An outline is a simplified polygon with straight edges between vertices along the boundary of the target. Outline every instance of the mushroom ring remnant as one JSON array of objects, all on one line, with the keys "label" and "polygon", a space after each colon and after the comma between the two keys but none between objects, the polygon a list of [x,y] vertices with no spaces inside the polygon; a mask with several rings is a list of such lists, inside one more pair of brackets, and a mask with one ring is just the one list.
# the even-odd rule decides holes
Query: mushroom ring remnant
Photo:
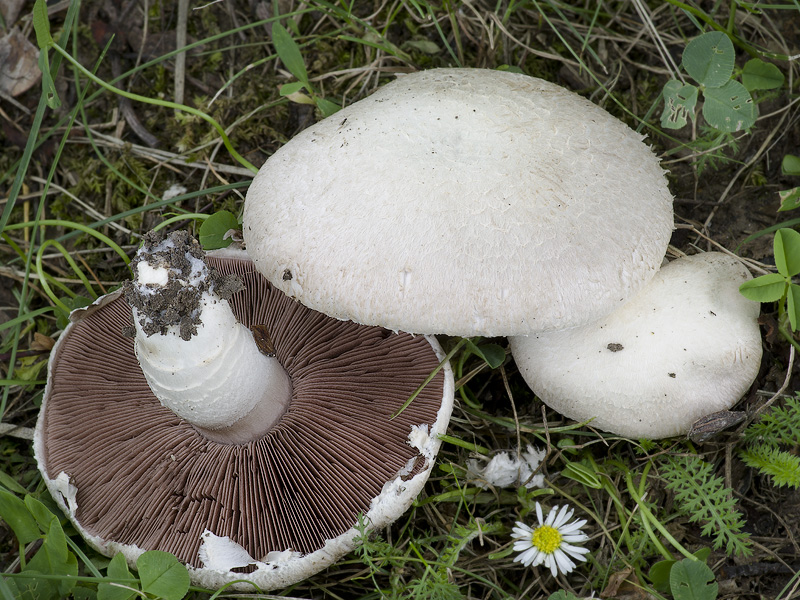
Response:
[{"label": "mushroom ring remnant", "polygon": [[266,160],[248,191],[244,209],[243,236],[257,269],[274,285],[307,306],[334,317],[406,332],[475,336],[521,335],[581,325],[611,312],[645,285],[660,267],[673,227],[672,197],[658,160],[639,134],[595,104],[555,84],[521,74],[481,69],[435,69],[406,75],[298,134]]},{"label": "mushroom ring remnant", "polygon": [[[168,550],[188,565],[194,584],[216,589],[236,579],[251,581],[264,590],[288,586],[328,566],[353,548],[358,514],[364,514],[370,527],[381,527],[397,519],[408,507],[426,482],[451,412],[454,389],[451,370],[447,364],[398,417],[390,418],[445,357],[433,338],[417,337],[332,319],[299,305],[268,284],[242,252],[225,251],[206,258],[220,273],[237,273],[245,287],[228,300],[237,320],[247,326],[266,325],[276,357],[291,379],[291,402],[276,424],[262,436],[246,443],[219,443],[163,406],[152,392],[137,362],[133,339],[120,334],[131,322],[131,309],[119,292],[104,296],[88,309],[76,311],[53,351],[33,449],[51,494],[91,545],[108,556],[121,550],[131,564],[146,549]],[[235,584],[236,589],[253,591],[251,584]]]},{"label": "mushroom ring remnant", "polygon": [[686,434],[694,422],[711,413],[728,409],[744,395],[757,375],[760,367],[762,348],[758,319],[761,306],[739,294],[739,286],[751,276],[738,259],[719,252],[710,252],[677,259],[664,266],[648,285],[621,308],[594,323],[573,329],[509,338],[512,353],[521,373],[537,396],[550,407],[573,419],[581,421],[592,419],[591,426],[633,438],[661,438]]}]

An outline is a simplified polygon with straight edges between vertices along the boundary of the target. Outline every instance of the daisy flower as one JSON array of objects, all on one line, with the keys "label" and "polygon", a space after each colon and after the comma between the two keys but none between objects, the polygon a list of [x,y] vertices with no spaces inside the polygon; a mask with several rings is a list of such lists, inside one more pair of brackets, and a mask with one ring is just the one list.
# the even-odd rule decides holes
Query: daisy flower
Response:
[{"label": "daisy flower", "polygon": [[515,540],[513,549],[521,553],[513,560],[527,566],[535,567],[543,564],[549,568],[554,578],[558,572],[570,573],[576,566],[572,559],[586,561],[584,555],[590,550],[574,545],[590,538],[580,530],[588,521],[578,520],[568,523],[575,511],[565,504],[558,512],[558,506],[552,507],[545,521],[541,507],[537,501],[536,510],[539,526],[532,528],[521,522],[517,522],[511,535]]}]

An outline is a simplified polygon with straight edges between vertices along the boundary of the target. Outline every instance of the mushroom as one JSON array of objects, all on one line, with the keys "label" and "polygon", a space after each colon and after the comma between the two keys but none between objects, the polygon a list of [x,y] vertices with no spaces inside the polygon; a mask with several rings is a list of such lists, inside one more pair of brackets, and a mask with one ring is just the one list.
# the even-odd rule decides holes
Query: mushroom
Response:
[{"label": "mushroom", "polygon": [[661,264],[673,227],[672,198],[658,160],[636,132],[591,102],[554,84],[520,74],[480,69],[437,69],[406,75],[298,134],[265,162],[247,193],[242,234],[256,267],[273,285],[305,305],[337,318],[409,332],[475,336],[521,335],[589,323],[612,311],[650,280]]},{"label": "mushroom", "polygon": [[[165,241],[149,236],[133,267],[136,280],[127,293],[134,305],[135,333],[131,323],[132,309],[120,291],[104,296],[87,309],[76,312],[54,348],[34,443],[35,456],[51,494],[90,544],[106,555],[121,551],[132,565],[145,549],[170,551],[188,565],[194,584],[216,589],[238,579],[233,588],[252,591],[254,583],[264,590],[290,585],[328,566],[354,547],[360,513],[372,529],[388,525],[406,510],[427,480],[452,408],[454,383],[447,364],[397,417],[396,412],[445,357],[435,338],[409,335],[332,319],[292,301],[265,281],[242,250],[208,253],[206,267],[196,242],[185,252],[182,237]],[[156,292],[167,293],[171,301],[162,302]]]},{"label": "mushroom", "polygon": [[677,259],[664,266],[646,287],[619,309],[591,324],[571,329],[510,338],[512,353],[521,373],[535,394],[551,408],[577,421],[591,420],[591,426],[632,438],[661,438],[686,434],[695,421],[711,413],[728,409],[743,396],[758,373],[762,352],[758,322],[759,304],[746,299],[738,291],[739,285],[750,278],[749,271],[735,258],[716,251]]}]

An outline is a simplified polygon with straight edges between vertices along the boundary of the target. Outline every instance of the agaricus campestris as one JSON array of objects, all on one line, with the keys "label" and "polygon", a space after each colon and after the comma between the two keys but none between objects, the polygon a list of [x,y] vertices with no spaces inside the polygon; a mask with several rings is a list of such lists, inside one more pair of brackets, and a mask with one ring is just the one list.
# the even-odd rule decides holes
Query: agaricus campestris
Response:
[{"label": "agaricus campestris", "polygon": [[[136,279],[126,292],[134,311],[119,291],[103,297],[86,310],[76,311],[53,350],[34,444],[35,456],[51,494],[91,545],[108,555],[121,550],[132,565],[145,549],[169,550],[190,567],[193,583],[214,589],[236,580],[256,583],[263,591],[290,585],[326,567],[353,548],[359,513],[372,529],[389,524],[406,510],[427,480],[450,415],[454,392],[452,373],[447,364],[402,413],[391,418],[445,357],[436,340],[332,319],[294,302],[263,279],[244,252],[224,251],[204,258],[198,244],[180,234],[166,240],[148,234],[133,267]],[[252,592],[250,583],[237,583],[233,588]]]},{"label": "agaricus campestris", "polygon": [[619,309],[591,324],[571,329],[510,338],[512,353],[523,376],[537,396],[553,409],[579,422],[592,419],[591,426],[632,438],[660,438],[686,434],[696,420],[715,412],[728,409],[744,395],[759,371],[762,348],[758,322],[760,304],[746,299],[738,291],[739,285],[750,278],[749,272],[737,259],[722,253],[710,252],[677,259],[664,266],[646,287]]},{"label": "agaricus campestris", "polygon": [[244,209],[243,236],[257,268],[272,284],[305,305],[334,317],[402,331],[470,336],[521,335],[579,325],[603,317],[639,290],[658,270],[673,228],[672,198],[658,160],[636,132],[593,103],[552,83],[515,73],[478,69],[436,69],[406,75],[298,134],[265,162],[248,191]]}]

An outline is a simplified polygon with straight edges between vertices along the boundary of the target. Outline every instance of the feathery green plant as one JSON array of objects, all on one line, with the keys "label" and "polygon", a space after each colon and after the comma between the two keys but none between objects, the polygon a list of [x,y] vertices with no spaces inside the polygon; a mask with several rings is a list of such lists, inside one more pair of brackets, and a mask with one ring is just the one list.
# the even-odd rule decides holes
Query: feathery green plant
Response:
[{"label": "feathery green plant", "polygon": [[787,398],[784,406],[773,407],[744,431],[746,447],[740,451],[741,458],[747,465],[770,477],[774,484],[779,487],[785,485],[800,489],[800,458],[784,448],[800,446],[800,393],[793,398]]},{"label": "feathery green plant", "polygon": [[[460,600],[464,598],[460,587],[452,581],[451,572],[455,567],[461,553],[474,539],[482,535],[492,535],[502,532],[502,525],[496,522],[490,523],[471,518],[466,525],[456,525],[453,530],[446,538],[444,549],[438,550],[434,545],[438,538],[411,539],[403,552],[368,530],[368,525],[362,514],[356,526],[358,532],[355,553],[369,569],[369,576],[382,598],[403,599],[407,598],[418,599]],[[383,589],[379,587],[376,577],[378,573],[384,573],[389,570],[390,589]],[[434,556],[436,560],[429,560],[428,556]],[[412,579],[406,579],[413,574]]]},{"label": "feathery green plant", "polygon": [[678,512],[687,516],[690,522],[702,524],[702,534],[713,538],[713,548],[718,549],[724,546],[727,554],[751,555],[749,535],[742,531],[744,520],[729,489],[725,485],[723,479],[713,473],[713,466],[696,455],[683,455],[681,456],[669,456],[661,465],[660,471],[666,482],[667,489],[673,492]]}]

